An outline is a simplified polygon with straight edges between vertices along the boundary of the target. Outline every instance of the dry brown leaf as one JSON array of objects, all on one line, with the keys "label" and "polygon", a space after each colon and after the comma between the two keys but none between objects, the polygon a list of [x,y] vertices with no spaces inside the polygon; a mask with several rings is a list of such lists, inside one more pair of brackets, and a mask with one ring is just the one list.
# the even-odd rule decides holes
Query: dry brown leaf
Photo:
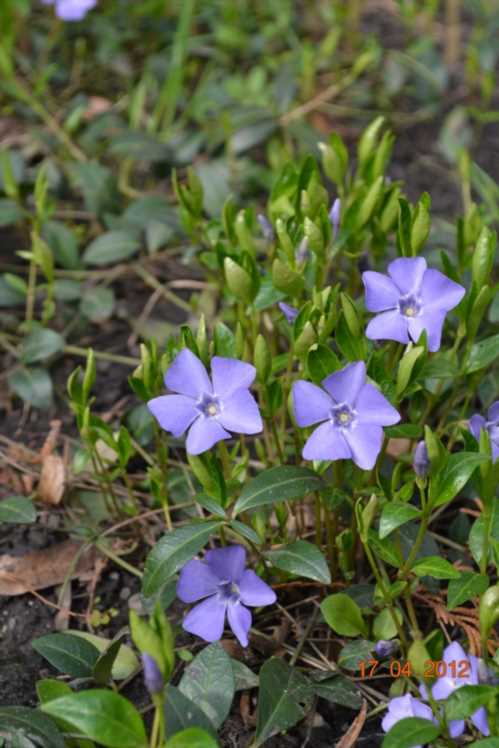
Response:
[{"label": "dry brown leaf", "polygon": [[65,485],[65,467],[63,459],[59,456],[50,454],[44,457],[42,464],[40,479],[37,492],[39,496],[45,503],[53,505],[59,504],[63,497]]},{"label": "dry brown leaf", "polygon": [[50,430],[40,451],[40,459],[43,460],[47,456],[52,454],[56,445],[60,432],[62,424],[61,420],[52,420],[50,423]]},{"label": "dry brown leaf", "polygon": [[409,451],[411,443],[410,439],[402,438],[391,438],[388,442],[386,452],[389,456],[394,457],[398,457],[403,454],[405,454]]},{"label": "dry brown leaf", "polygon": [[68,578],[86,581],[92,578],[96,555],[95,548],[90,548],[82,553],[75,565],[75,558],[82,545],[69,540],[42,550],[32,552],[19,557],[14,557],[7,554],[0,556],[0,595],[15,596],[61,584]]},{"label": "dry brown leaf", "polygon": [[99,96],[90,96],[88,99],[88,105],[85,111],[83,116],[86,121],[90,121],[96,117],[108,111],[112,108],[112,103],[107,99],[103,97]]},{"label": "dry brown leaf", "polygon": [[351,748],[356,745],[359,736],[366,720],[367,710],[367,702],[363,699],[361,710],[347,731],[336,745],[335,748]]}]

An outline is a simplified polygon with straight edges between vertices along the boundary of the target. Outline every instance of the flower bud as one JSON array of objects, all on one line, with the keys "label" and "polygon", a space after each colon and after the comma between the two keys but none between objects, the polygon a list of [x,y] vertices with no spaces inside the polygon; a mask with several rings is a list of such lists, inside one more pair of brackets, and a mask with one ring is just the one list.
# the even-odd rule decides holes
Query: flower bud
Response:
[{"label": "flower bud", "polygon": [[278,306],[281,311],[290,325],[292,325],[294,321],[298,315],[299,311],[295,308],[283,302],[279,302]]},{"label": "flower bud", "polygon": [[375,646],[375,653],[378,658],[384,659],[389,657],[394,654],[398,647],[398,644],[396,640],[379,640]]},{"label": "flower bud", "polygon": [[425,441],[418,442],[413,454],[413,468],[417,476],[423,478],[427,476],[429,470],[430,464],[427,447],[426,446]]},{"label": "flower bud", "polygon": [[274,241],[275,237],[273,226],[264,214],[257,214],[257,220],[260,226],[263,236],[266,241],[270,242]]},{"label": "flower bud", "polygon": [[336,198],[333,203],[331,209],[329,213],[329,217],[333,230],[333,237],[335,237],[338,231],[340,223],[341,203],[340,199]]},{"label": "flower bud", "polygon": [[164,687],[164,680],[161,672],[154,658],[150,655],[144,652],[141,656],[143,668],[143,677],[145,686],[151,695],[161,693]]}]

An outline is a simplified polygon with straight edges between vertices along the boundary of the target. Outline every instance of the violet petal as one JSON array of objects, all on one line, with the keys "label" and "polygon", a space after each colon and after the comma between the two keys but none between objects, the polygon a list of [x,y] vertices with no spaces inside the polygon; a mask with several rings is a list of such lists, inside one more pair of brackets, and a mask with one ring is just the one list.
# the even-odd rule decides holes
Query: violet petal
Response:
[{"label": "violet petal", "polygon": [[365,382],[366,374],[366,369],[364,361],[358,361],[350,364],[338,371],[333,373],[322,381],[322,385],[329,393],[337,404],[345,403],[349,405],[354,405],[361,389]]},{"label": "violet petal", "polygon": [[242,647],[248,646],[248,634],[251,627],[252,619],[251,612],[239,602],[230,602],[227,611],[229,625]]},{"label": "violet petal", "polygon": [[418,293],[427,267],[426,261],[423,257],[409,258],[397,258],[388,265],[388,273],[396,285],[403,295],[411,293]]},{"label": "violet petal", "polygon": [[238,583],[243,575],[246,562],[246,551],[243,545],[234,544],[221,548],[210,550],[206,553],[206,562],[213,573],[222,581],[230,581]]},{"label": "violet petal", "polygon": [[146,404],[149,410],[158,422],[161,428],[172,433],[176,438],[180,437],[200,414],[195,406],[195,402],[192,398],[181,395],[164,395],[152,399]]},{"label": "violet petal", "polygon": [[187,348],[183,348],[179,353],[174,360],[167,371],[164,378],[165,385],[173,392],[191,397],[197,400],[204,394],[208,394],[212,393],[212,386],[205,368],[203,364],[198,357]]},{"label": "violet petal", "polygon": [[184,630],[192,634],[194,634],[209,642],[218,641],[222,636],[224,628],[226,607],[226,602],[220,599],[216,594],[204,600],[195,606],[187,615],[184,619],[182,625]]},{"label": "violet petal", "polygon": [[189,454],[196,455],[204,452],[210,449],[213,445],[219,441],[230,438],[230,434],[224,430],[222,426],[213,418],[199,417],[192,425],[189,430],[186,442],[186,449]]},{"label": "violet petal", "polygon": [[258,406],[254,398],[248,389],[241,389],[235,391],[226,398],[223,399],[223,407],[220,414],[217,419],[224,428],[230,431],[242,434],[253,434],[260,433],[263,428],[263,424]]},{"label": "violet petal", "polygon": [[273,604],[276,600],[276,593],[253,571],[247,568],[244,572],[238,584],[242,602],[246,605],[257,607]]},{"label": "violet petal", "polygon": [[330,415],[333,403],[330,397],[323,389],[312,383],[303,380],[299,380],[293,383],[292,389],[293,407],[295,419],[297,423],[300,427],[306,427],[328,419]]},{"label": "violet petal", "polygon": [[351,429],[345,431],[345,439],[351,451],[353,461],[361,468],[365,470],[371,470],[374,466],[382,446],[383,438],[383,429],[377,425],[368,425],[361,424]]},{"label": "violet petal", "polygon": [[238,389],[249,388],[256,376],[256,371],[255,366],[236,359],[214,356],[211,362],[211,370],[213,385],[213,393],[219,396],[226,397]]},{"label": "violet petal", "polygon": [[197,559],[193,559],[186,564],[181,570],[176,590],[177,597],[185,603],[195,602],[216,593],[220,580],[209,566],[205,563]]},{"label": "violet petal", "polygon": [[303,450],[303,457],[307,460],[329,460],[348,459],[352,457],[352,453],[343,435],[341,430],[334,426],[334,424],[329,421],[318,426],[308,439]]}]

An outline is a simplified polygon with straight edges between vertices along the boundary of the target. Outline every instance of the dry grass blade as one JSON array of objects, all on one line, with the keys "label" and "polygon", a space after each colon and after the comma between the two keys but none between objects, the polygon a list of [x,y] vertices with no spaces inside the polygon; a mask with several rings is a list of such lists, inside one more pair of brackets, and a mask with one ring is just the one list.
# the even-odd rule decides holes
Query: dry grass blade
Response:
[{"label": "dry grass blade", "polygon": [[365,723],[367,714],[367,703],[364,699],[362,703],[361,710],[348,730],[336,744],[335,748],[351,748],[356,745],[359,736]]},{"label": "dry grass blade", "polygon": [[60,503],[64,494],[65,484],[65,467],[63,459],[57,455],[46,455],[43,460],[40,479],[37,490],[39,498],[45,503],[52,505],[56,505]]}]

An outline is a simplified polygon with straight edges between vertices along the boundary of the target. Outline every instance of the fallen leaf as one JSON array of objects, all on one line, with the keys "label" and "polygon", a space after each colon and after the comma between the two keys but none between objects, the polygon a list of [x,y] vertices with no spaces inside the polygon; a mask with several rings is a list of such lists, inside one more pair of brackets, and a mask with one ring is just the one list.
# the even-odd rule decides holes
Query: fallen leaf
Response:
[{"label": "fallen leaf", "polygon": [[357,744],[357,740],[365,723],[367,714],[367,702],[364,700],[360,711],[348,730],[336,744],[335,748],[351,748]]},{"label": "fallen leaf", "polygon": [[96,117],[108,111],[112,108],[112,103],[107,99],[103,97],[99,96],[89,96],[88,99],[88,105],[85,111],[83,116],[86,121],[90,121]]},{"label": "fallen leaf", "polygon": [[61,584],[68,578],[86,581],[91,580],[96,557],[96,550],[92,547],[80,553],[77,564],[74,559],[81,550],[81,545],[72,541],[66,541],[42,550],[31,552],[22,556],[16,557],[5,554],[0,557],[0,595],[15,596]]},{"label": "fallen leaf", "polygon": [[411,440],[404,438],[392,438],[388,440],[387,449],[386,451],[389,456],[394,457],[398,457],[401,455],[405,454],[409,451],[411,444]]},{"label": "fallen leaf", "polygon": [[38,495],[42,501],[48,504],[55,505],[59,504],[63,497],[65,485],[65,467],[63,459],[59,456],[50,454],[43,458],[41,473],[37,491]]},{"label": "fallen leaf", "polygon": [[61,420],[51,420],[50,423],[50,430],[40,451],[40,459],[43,460],[47,456],[52,454],[56,445],[60,432],[62,424]]}]

